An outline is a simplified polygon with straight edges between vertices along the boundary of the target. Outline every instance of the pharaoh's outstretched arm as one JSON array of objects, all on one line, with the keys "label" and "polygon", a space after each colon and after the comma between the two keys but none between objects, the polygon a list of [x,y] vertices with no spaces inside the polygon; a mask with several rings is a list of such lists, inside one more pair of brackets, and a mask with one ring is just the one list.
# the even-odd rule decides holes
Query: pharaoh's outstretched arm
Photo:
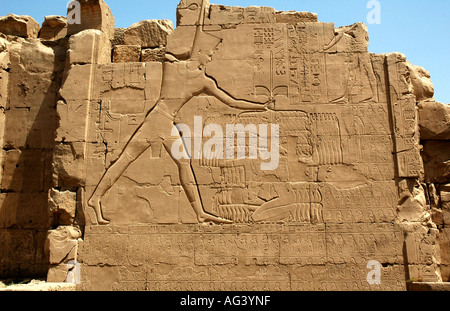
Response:
[{"label": "pharaoh's outstretched arm", "polygon": [[241,109],[245,110],[266,111],[267,109],[267,103],[259,103],[242,100],[237,100],[222,90],[218,88],[214,80],[210,79],[207,83],[203,92],[208,95],[213,96],[227,105],[233,108]]}]

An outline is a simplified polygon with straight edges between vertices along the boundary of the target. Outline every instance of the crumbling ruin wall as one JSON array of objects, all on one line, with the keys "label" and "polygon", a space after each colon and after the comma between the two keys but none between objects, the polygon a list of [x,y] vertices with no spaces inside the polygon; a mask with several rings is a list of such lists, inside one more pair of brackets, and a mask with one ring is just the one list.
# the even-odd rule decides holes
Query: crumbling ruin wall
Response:
[{"label": "crumbling ruin wall", "polygon": [[54,150],[54,137],[58,122],[56,111],[57,94],[61,84],[61,74],[65,66],[65,41],[48,41],[38,39],[39,24],[30,17],[10,15],[0,20],[0,45],[0,90],[2,127],[1,154],[2,169],[0,202],[0,277],[41,277],[48,272],[48,260],[44,250],[47,233],[53,224],[53,220],[48,210],[48,192],[52,187],[51,167]]},{"label": "crumbling ruin wall", "polygon": [[424,161],[425,171],[424,186],[428,191],[428,203],[431,208],[431,213],[433,221],[437,226],[440,232],[438,242],[440,246],[440,254],[441,258],[440,265],[442,277],[443,281],[449,282],[450,273],[449,262],[450,262],[449,247],[450,233],[449,228],[450,220],[449,189],[450,173],[450,152],[449,148],[450,144],[449,126],[450,122],[450,105],[439,103],[432,101],[426,100],[419,103],[419,113],[421,137],[423,147],[422,154]]},{"label": "crumbling ruin wall", "polygon": [[[449,120],[448,105],[436,103],[429,73],[425,69],[410,64],[401,53],[375,55],[368,52],[368,29],[361,23],[335,29],[334,24],[318,22],[317,14],[305,12],[280,12],[264,7],[226,7],[199,0],[182,0],[177,9],[177,29],[165,20],[145,20],[124,29],[114,29],[114,17],[104,1],[81,1],[81,25],[68,25],[63,17],[48,17],[38,35],[28,17],[21,17],[21,27],[6,27],[0,42],[0,102],[3,137],[2,200],[0,207],[0,277],[46,274],[49,282],[62,282],[79,274],[82,290],[407,290],[407,282],[434,282],[449,281],[449,181],[448,160]],[[171,157],[166,141],[173,141],[166,132],[168,125],[185,124],[194,129],[200,116],[200,125],[279,124],[280,134],[269,134],[268,139],[280,138],[280,156],[278,168],[268,172],[260,170],[262,159],[219,161],[210,158],[190,159],[189,166],[194,178],[187,183],[182,164]],[[375,260],[381,264],[381,285],[367,283],[368,263]],[[184,101],[188,103],[173,114],[167,108]],[[140,130],[150,127],[143,136]]]}]

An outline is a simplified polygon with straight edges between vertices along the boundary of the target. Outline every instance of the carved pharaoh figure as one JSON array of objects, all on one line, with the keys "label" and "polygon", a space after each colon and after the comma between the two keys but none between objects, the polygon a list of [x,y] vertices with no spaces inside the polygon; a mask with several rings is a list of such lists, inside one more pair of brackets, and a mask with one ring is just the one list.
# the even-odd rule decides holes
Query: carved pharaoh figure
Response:
[{"label": "carved pharaoh figure", "polygon": [[181,138],[181,134],[175,130],[177,136],[173,136],[176,116],[180,109],[194,97],[202,95],[213,96],[223,103],[233,108],[257,111],[266,111],[272,102],[261,103],[235,99],[219,88],[214,79],[206,75],[205,70],[206,65],[211,61],[214,51],[221,43],[220,39],[203,31],[203,21],[206,8],[207,0],[191,0],[187,9],[194,11],[199,11],[199,15],[193,44],[189,51],[179,55],[167,53],[166,60],[163,65],[163,77],[160,98],[153,109],[149,111],[144,121],[137,129],[126,145],[118,160],[107,169],[89,200],[88,205],[94,209],[99,224],[110,224],[103,216],[101,202],[106,193],[111,189],[130,165],[135,161],[149,148],[155,143],[161,143],[176,163],[178,167],[181,184],[191,205],[195,212],[199,222],[230,223],[230,221],[208,213],[204,210],[199,191],[188,154],[180,159],[174,158],[171,153],[172,144]]}]

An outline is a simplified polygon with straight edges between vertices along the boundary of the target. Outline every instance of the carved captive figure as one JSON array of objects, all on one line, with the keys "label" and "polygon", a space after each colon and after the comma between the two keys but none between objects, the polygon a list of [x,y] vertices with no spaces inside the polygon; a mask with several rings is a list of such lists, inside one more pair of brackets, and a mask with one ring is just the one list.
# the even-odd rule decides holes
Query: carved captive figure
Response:
[{"label": "carved captive figure", "polygon": [[[207,0],[201,0],[201,6],[194,41],[187,60],[181,60],[174,55],[166,54],[166,61],[163,65],[163,76],[160,99],[149,113],[128,142],[118,160],[107,169],[89,200],[88,205],[94,209],[99,224],[110,224],[103,216],[101,202],[104,196],[120,178],[127,168],[141,156],[153,143],[160,142],[178,166],[181,184],[191,205],[195,212],[200,223],[209,221],[219,223],[231,223],[231,221],[212,215],[204,210],[199,191],[191,164],[190,156],[186,154],[182,159],[175,159],[171,153],[172,144],[181,138],[180,132],[176,131],[177,136],[172,136],[175,123],[175,117],[181,108],[194,97],[203,94],[213,96],[225,104],[234,108],[261,111],[267,110],[270,103],[258,103],[235,99],[219,88],[215,80],[207,76],[205,72],[205,66],[211,61],[214,51],[222,41],[218,38],[203,32],[203,21],[205,14]],[[191,5],[192,10],[198,10],[198,5]]]}]

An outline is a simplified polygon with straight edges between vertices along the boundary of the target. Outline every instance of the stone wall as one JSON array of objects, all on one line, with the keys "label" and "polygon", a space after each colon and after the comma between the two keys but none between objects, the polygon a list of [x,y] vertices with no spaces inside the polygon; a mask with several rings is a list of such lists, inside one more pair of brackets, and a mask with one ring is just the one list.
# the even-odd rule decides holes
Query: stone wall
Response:
[{"label": "stone wall", "polygon": [[[145,20],[124,29],[114,29],[114,18],[104,0],[81,2],[81,25],[68,25],[63,17],[48,17],[38,34],[29,17],[5,17],[0,25],[0,83],[0,130],[3,143],[0,218],[0,277],[47,275],[49,282],[62,282],[80,272],[81,290],[406,290],[408,282],[434,282],[449,281],[449,173],[448,168],[449,106],[436,103],[429,72],[412,64],[400,53],[376,55],[368,52],[368,29],[361,23],[335,29],[333,24],[319,22],[316,14],[305,12],[278,12],[268,7],[228,7],[197,0],[181,1],[177,9],[177,29],[167,20]],[[187,136],[186,129],[216,125],[215,137],[225,141],[225,133],[217,133],[217,127],[257,125],[280,132],[255,133],[269,142],[278,141],[278,166],[263,171],[268,159],[250,159],[251,144],[230,146],[245,151],[244,159],[211,157],[220,143],[198,155],[189,150],[190,158],[175,158],[171,149],[181,134],[172,127],[183,124],[183,147],[209,144],[208,137]],[[381,264],[381,286],[367,283],[368,263],[374,260]],[[265,147],[260,145],[255,154],[260,156]]]},{"label": "stone wall", "polygon": [[449,202],[450,198],[449,194],[450,190],[450,148],[450,106],[446,104],[437,103],[433,101],[423,101],[419,103],[419,111],[422,145],[423,145],[422,156],[424,160],[425,168],[425,186],[428,190],[428,201],[432,209],[432,215],[433,221],[438,227],[440,231],[439,242],[441,253],[441,259],[440,266],[443,280],[448,282],[450,277],[450,270],[449,266],[450,260],[449,247],[450,233],[449,229],[450,221],[450,207]]},{"label": "stone wall", "polygon": [[6,36],[2,34],[0,38],[1,52],[0,78],[1,90],[2,145],[1,156],[2,163],[0,228],[1,234],[0,245],[0,277],[14,276],[18,277],[43,276],[48,269],[48,261],[43,249],[48,230],[53,223],[48,210],[48,192],[52,187],[51,167],[54,150],[54,137],[58,122],[56,111],[57,92],[60,87],[65,61],[65,41],[46,41],[35,38],[23,38],[10,35]]}]

